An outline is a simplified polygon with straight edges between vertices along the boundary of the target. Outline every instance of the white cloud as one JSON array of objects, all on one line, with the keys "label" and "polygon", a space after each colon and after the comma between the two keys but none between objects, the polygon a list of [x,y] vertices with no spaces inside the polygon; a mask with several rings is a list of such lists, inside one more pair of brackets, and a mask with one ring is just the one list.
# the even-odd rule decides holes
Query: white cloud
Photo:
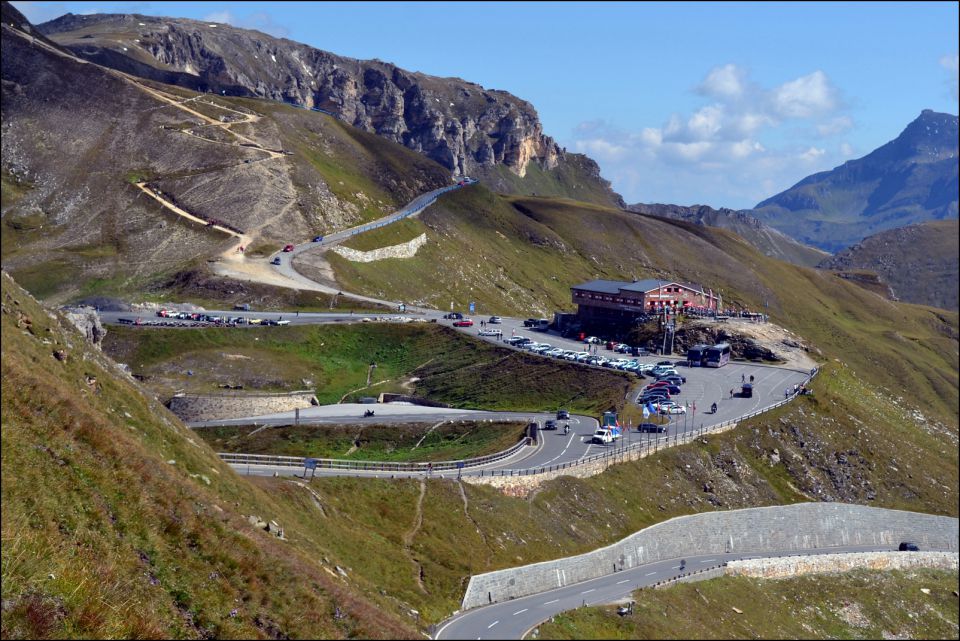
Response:
[{"label": "white cloud", "polygon": [[806,150],[799,154],[799,158],[805,162],[813,162],[825,155],[826,151],[825,149],[815,147],[811,146]]},{"label": "white cloud", "polygon": [[946,55],[940,58],[940,65],[947,70],[950,75],[949,82],[950,89],[953,100],[960,100],[960,55],[954,54],[952,55]]},{"label": "white cloud", "polygon": [[739,97],[745,92],[745,72],[732,63],[712,69],[697,90],[701,94],[713,97],[730,99]]},{"label": "white cloud", "polygon": [[574,146],[577,151],[591,156],[600,161],[614,161],[622,159],[627,152],[627,148],[600,138],[595,139],[577,140]]},{"label": "white cloud", "polygon": [[836,91],[833,87],[824,73],[818,70],[810,74],[785,83],[773,91],[772,96],[775,110],[780,115],[787,118],[807,118],[832,111],[837,105]]},{"label": "white cloud", "polygon": [[[668,202],[691,205],[691,194],[712,194],[710,202],[699,202],[716,207],[747,208],[790,186],[807,175],[839,165],[854,154],[852,147],[833,138],[851,129],[855,122],[844,112],[840,92],[820,70],[766,88],[751,82],[745,69],[729,64],[713,68],[694,90],[708,100],[687,114],[671,113],[659,128],[642,122],[635,131],[622,131],[602,122],[581,123],[575,130],[576,149],[596,157],[606,175],[629,202]],[[824,140],[814,146],[809,143],[815,138]]]},{"label": "white cloud", "polygon": [[816,126],[817,133],[824,138],[842,133],[852,128],[853,122],[850,117],[845,115],[833,118]]},{"label": "white cloud", "polygon": [[203,17],[204,22],[228,24],[234,25],[235,18],[232,13],[226,9],[222,11],[213,12]]}]

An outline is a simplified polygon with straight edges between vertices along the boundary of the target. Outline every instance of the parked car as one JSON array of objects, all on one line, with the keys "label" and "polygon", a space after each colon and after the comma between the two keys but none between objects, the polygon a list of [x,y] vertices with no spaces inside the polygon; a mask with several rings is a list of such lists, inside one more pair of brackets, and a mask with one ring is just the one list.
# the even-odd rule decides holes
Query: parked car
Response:
[{"label": "parked car", "polygon": [[280,265],[281,263],[281,259],[278,255],[277,257],[274,257],[271,262],[272,265]]},{"label": "parked car", "polygon": [[294,245],[292,244],[286,244],[282,251],[285,252],[290,252],[294,251]]},{"label": "parked car", "polygon": [[502,331],[498,329],[481,329],[478,333],[479,336],[502,336]]},{"label": "parked car", "polygon": [[686,414],[686,407],[679,405],[672,405],[668,406],[659,408],[661,414]]},{"label": "parked car", "polygon": [[517,345],[521,342],[527,340],[525,337],[519,336],[514,336],[507,340],[507,344],[513,345]]},{"label": "parked car", "polygon": [[442,317],[445,319],[451,319],[456,320],[463,319],[463,317],[462,313],[456,312],[451,312],[446,314]]},{"label": "parked car", "polygon": [[322,242],[323,240],[323,236],[315,236],[312,240],[312,242],[317,243]]},{"label": "parked car", "polygon": [[599,344],[603,341],[595,336],[591,336],[584,339],[584,342],[588,344]]},{"label": "parked car", "polygon": [[686,378],[681,375],[670,374],[666,374],[657,377],[657,382],[665,381],[677,385],[681,385],[686,382]]},{"label": "parked car", "polygon": [[638,395],[637,402],[639,404],[645,404],[649,402],[658,402],[664,400],[669,400],[670,396],[666,390],[655,390],[648,392],[644,392]]},{"label": "parked car", "polygon": [[557,347],[551,349],[546,352],[546,355],[551,357],[558,358],[562,357],[564,350],[561,348]]},{"label": "parked car", "polygon": [[523,326],[526,327],[533,327],[537,325],[538,319],[530,318],[527,319],[523,321]]},{"label": "parked car", "polygon": [[473,326],[474,322],[470,319],[462,319],[454,322],[452,326],[459,327],[469,327]]},{"label": "parked car", "polygon": [[557,419],[560,420],[566,420],[570,419],[570,415],[568,410],[564,409],[559,409],[557,413]]},{"label": "parked car", "polygon": [[666,431],[666,426],[653,423],[640,423],[637,427],[637,431],[643,433],[662,433]]},{"label": "parked car", "polygon": [[582,352],[578,352],[576,355],[576,361],[581,362],[583,362],[587,360],[590,356],[589,352],[584,351]]},{"label": "parked car", "polygon": [[673,367],[674,365],[674,361],[664,360],[656,363],[656,365],[661,366],[668,366]]},{"label": "parked car", "polygon": [[909,541],[904,541],[899,544],[898,551],[920,551],[919,546],[917,543]]},{"label": "parked car", "polygon": [[503,322],[502,321],[501,317],[497,316],[491,316],[487,322],[490,324],[500,324]]},{"label": "parked car", "polygon": [[597,429],[591,438],[591,442],[604,445],[612,443],[614,439],[610,431],[611,430],[601,428]]}]

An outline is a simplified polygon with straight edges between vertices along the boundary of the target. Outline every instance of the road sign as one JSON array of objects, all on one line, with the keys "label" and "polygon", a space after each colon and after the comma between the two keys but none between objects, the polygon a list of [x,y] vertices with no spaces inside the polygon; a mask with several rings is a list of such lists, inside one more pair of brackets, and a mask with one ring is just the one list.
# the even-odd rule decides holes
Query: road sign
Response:
[{"label": "road sign", "polygon": [[305,458],[304,463],[305,469],[316,469],[318,461],[313,458]]},{"label": "road sign", "polygon": [[469,305],[469,312],[472,314],[476,313],[475,312],[475,302],[471,301]]},{"label": "road sign", "polygon": [[459,461],[456,465],[457,469],[463,469],[465,465],[463,461]]}]

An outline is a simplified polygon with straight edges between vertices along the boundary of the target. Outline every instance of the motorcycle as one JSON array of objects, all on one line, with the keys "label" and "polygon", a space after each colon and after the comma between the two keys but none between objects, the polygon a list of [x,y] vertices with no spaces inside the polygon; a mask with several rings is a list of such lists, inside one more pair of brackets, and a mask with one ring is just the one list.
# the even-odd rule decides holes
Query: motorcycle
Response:
[{"label": "motorcycle", "polygon": [[718,407],[716,403],[713,403],[711,406],[711,412],[712,414],[716,414],[717,412],[717,407]]},{"label": "motorcycle", "polygon": [[570,428],[569,424],[566,424],[564,427],[564,433],[565,435],[569,433]]},{"label": "motorcycle", "polygon": [[363,417],[373,417],[375,414],[373,410],[366,410],[364,413]]},{"label": "motorcycle", "polygon": [[685,570],[686,564],[686,563],[685,559],[682,559],[680,563],[680,567],[678,568],[682,571]]}]

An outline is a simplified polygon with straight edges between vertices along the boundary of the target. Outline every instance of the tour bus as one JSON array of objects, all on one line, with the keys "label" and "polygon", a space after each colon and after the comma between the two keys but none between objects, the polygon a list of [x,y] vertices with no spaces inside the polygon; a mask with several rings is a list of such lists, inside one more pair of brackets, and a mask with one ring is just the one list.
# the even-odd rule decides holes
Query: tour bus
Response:
[{"label": "tour bus", "polygon": [[688,366],[693,367],[700,367],[705,366],[705,361],[707,352],[711,346],[704,344],[698,344],[689,348],[688,353]]},{"label": "tour bus", "polygon": [[729,362],[731,349],[729,343],[719,343],[707,349],[705,360],[705,366],[717,368],[724,366]]}]

